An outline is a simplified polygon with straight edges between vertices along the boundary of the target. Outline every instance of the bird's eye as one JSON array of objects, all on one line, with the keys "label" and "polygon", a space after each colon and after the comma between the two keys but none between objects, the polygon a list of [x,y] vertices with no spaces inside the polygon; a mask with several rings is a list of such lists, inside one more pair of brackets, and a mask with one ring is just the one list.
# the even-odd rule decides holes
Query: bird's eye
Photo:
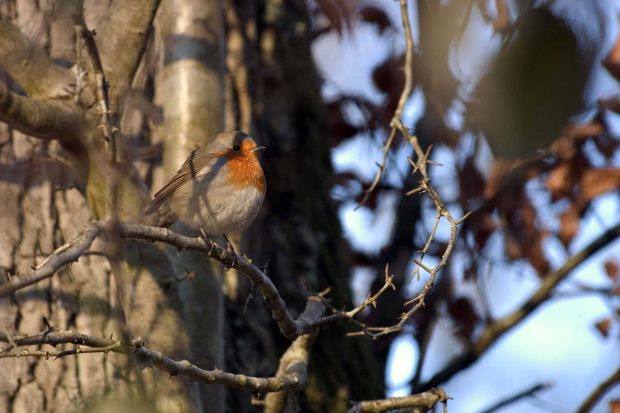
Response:
[{"label": "bird's eye", "polygon": [[233,145],[232,149],[237,152],[239,152],[241,150],[241,146],[238,144],[234,144],[236,145]]}]

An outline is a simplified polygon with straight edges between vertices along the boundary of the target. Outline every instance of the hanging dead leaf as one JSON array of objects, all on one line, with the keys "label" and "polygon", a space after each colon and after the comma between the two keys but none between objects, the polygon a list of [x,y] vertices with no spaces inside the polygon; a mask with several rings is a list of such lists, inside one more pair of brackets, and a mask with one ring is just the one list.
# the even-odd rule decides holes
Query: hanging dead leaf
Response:
[{"label": "hanging dead leaf", "polygon": [[573,187],[574,183],[574,179],[571,179],[571,168],[568,163],[564,163],[553,169],[547,179],[546,184],[551,196],[554,201],[567,196]]},{"label": "hanging dead leaf", "polygon": [[620,95],[613,95],[613,96],[603,99],[598,100],[597,104],[600,108],[609,110],[616,113],[620,113]]},{"label": "hanging dead leaf", "polygon": [[381,34],[387,29],[392,27],[392,23],[387,15],[384,11],[377,7],[372,6],[368,6],[363,8],[358,12],[358,16],[361,20],[366,22],[372,24],[376,25],[378,29]]},{"label": "hanging dead leaf", "polygon": [[484,247],[489,238],[492,234],[498,228],[498,224],[495,218],[489,212],[483,211],[475,211],[465,223],[465,228],[473,233],[475,244],[480,248]]},{"label": "hanging dead leaf", "polygon": [[620,268],[617,261],[612,259],[608,259],[610,260],[605,261],[604,266],[605,271],[608,277],[613,280],[617,279],[620,274]]},{"label": "hanging dead leaf", "polygon": [[612,158],[617,152],[620,147],[620,142],[608,135],[604,135],[597,137],[594,141],[595,145],[604,157],[608,160]]},{"label": "hanging dead leaf", "polygon": [[505,235],[505,252],[508,257],[512,260],[523,258],[524,255],[522,246],[520,242],[515,238],[513,234],[509,233]]},{"label": "hanging dead leaf", "polygon": [[469,342],[472,342],[472,336],[477,323],[481,320],[469,299],[462,297],[450,303],[448,307],[448,311],[451,317],[457,324],[457,333]]},{"label": "hanging dead leaf", "polygon": [[609,412],[612,413],[620,413],[620,400],[613,400],[609,402]]},{"label": "hanging dead leaf", "polygon": [[586,170],[582,176],[581,180],[582,200],[589,201],[595,197],[606,192],[619,188],[620,188],[620,168],[604,168],[602,169],[592,169]]},{"label": "hanging dead leaf", "polygon": [[612,320],[609,318],[605,318],[595,323],[595,327],[603,337],[608,337],[609,332],[612,324]]},{"label": "hanging dead leaf", "polygon": [[539,276],[543,276],[549,273],[550,269],[550,265],[547,259],[544,254],[544,250],[542,241],[546,234],[538,232],[533,242],[527,244],[525,250],[525,257],[532,266],[537,272]]},{"label": "hanging dead leaf", "polygon": [[561,214],[560,219],[560,227],[559,238],[564,245],[568,246],[573,237],[575,236],[580,226],[580,212],[576,205],[572,204],[568,209]]},{"label": "hanging dead leaf", "polygon": [[341,100],[338,100],[327,104],[329,122],[331,131],[332,145],[335,146],[339,144],[344,140],[353,136],[359,131],[359,128],[349,123],[343,113]]},{"label": "hanging dead leaf", "polygon": [[372,78],[375,85],[379,90],[387,95],[388,101],[385,107],[387,115],[384,119],[390,119],[395,110],[401,93],[404,86],[405,78],[405,73],[403,69],[405,66],[405,56],[403,54],[399,56],[392,56],[379,65],[375,67],[372,73]]},{"label": "hanging dead leaf", "polygon": [[463,205],[472,200],[480,199],[484,196],[485,180],[474,164],[473,158],[467,159],[462,168],[458,170],[458,174],[460,186],[459,197],[459,202]]},{"label": "hanging dead leaf", "polygon": [[338,34],[341,34],[344,28],[350,29],[351,13],[343,0],[316,0],[320,10],[330,23],[333,29],[337,31]]}]

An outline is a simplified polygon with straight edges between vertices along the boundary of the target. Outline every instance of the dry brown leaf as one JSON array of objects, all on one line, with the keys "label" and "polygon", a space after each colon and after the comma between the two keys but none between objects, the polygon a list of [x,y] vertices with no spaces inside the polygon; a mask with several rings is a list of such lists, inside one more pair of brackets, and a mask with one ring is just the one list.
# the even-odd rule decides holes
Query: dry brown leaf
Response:
[{"label": "dry brown leaf", "polygon": [[617,261],[610,259],[611,260],[607,260],[604,264],[604,268],[606,273],[609,278],[613,280],[617,279],[619,274],[620,274],[620,268]]},{"label": "dry brown leaf", "polygon": [[609,402],[609,409],[610,413],[620,413],[620,400],[613,400]]},{"label": "dry brown leaf", "polygon": [[550,266],[548,261],[545,256],[542,241],[544,234],[542,233],[537,233],[538,237],[532,243],[528,244],[525,253],[526,258],[532,266],[537,271],[538,275],[542,276],[550,272]]},{"label": "dry brown leaf", "polygon": [[616,113],[620,113],[620,95],[613,95],[613,96],[603,99],[598,100],[598,106],[603,109],[606,109],[612,111]]},{"label": "dry brown leaf", "polygon": [[471,302],[467,298],[461,297],[450,303],[448,307],[448,311],[451,317],[457,324],[458,333],[464,338],[471,342],[474,329],[477,323],[480,319],[476,312],[476,311]]},{"label": "dry brown leaf", "polygon": [[517,260],[515,259],[523,258],[523,250],[521,245],[515,237],[511,234],[506,234],[505,241],[505,252],[508,257],[512,260]]},{"label": "dry brown leaf", "polygon": [[569,193],[573,186],[573,182],[570,178],[570,174],[571,170],[570,165],[566,164],[561,164],[550,172],[549,176],[546,182],[546,185],[554,201],[565,196]]},{"label": "dry brown leaf", "polygon": [[371,6],[367,6],[360,10],[358,14],[359,18],[363,21],[376,25],[380,33],[382,33],[388,28],[392,27],[391,21],[385,12],[381,9],[377,7]]},{"label": "dry brown leaf", "polygon": [[577,207],[573,203],[560,217],[560,228],[559,237],[563,244],[567,246],[578,231],[580,224],[580,213]]},{"label": "dry brown leaf", "polygon": [[317,4],[322,12],[329,21],[332,27],[336,30],[338,34],[342,34],[343,28],[350,29],[351,23],[350,25],[351,14],[346,3],[341,0],[317,0]]},{"label": "dry brown leaf", "polygon": [[609,331],[611,327],[612,321],[610,318],[605,318],[595,323],[596,328],[603,337],[608,337]]},{"label": "dry brown leaf", "polygon": [[601,169],[589,169],[584,172],[581,178],[581,198],[585,201],[590,201],[595,197],[606,192],[619,188],[620,188],[620,168],[605,168]]}]

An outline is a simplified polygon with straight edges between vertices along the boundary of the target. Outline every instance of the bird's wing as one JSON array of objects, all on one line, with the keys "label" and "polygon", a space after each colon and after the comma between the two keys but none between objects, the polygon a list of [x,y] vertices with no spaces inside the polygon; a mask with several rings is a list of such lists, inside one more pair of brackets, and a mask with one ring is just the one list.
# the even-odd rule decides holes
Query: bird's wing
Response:
[{"label": "bird's wing", "polygon": [[155,194],[153,200],[145,212],[147,215],[153,213],[158,210],[165,201],[170,198],[175,191],[184,183],[190,179],[190,173],[182,169],[177,172],[177,173],[166,185]]},{"label": "bird's wing", "polygon": [[202,153],[197,157],[197,152],[204,150],[204,147],[200,147],[193,151],[172,179],[154,195],[154,199],[145,211],[146,215],[153,213],[159,209],[165,201],[171,197],[183,184],[194,178],[205,168],[214,163],[217,158],[215,155],[206,155]]}]

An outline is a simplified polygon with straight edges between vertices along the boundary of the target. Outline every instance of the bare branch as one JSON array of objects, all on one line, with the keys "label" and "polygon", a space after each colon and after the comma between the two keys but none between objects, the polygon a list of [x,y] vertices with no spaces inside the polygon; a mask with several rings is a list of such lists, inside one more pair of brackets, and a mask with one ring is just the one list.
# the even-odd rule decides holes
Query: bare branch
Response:
[{"label": "bare branch", "polygon": [[57,271],[64,266],[75,261],[88,250],[94,241],[100,235],[100,228],[92,223],[83,232],[70,242],[62,246],[56,250],[40,264],[35,268],[33,272],[25,276],[16,276],[9,280],[7,283],[0,285],[0,297],[3,297],[11,293],[50,277]]},{"label": "bare branch", "polygon": [[[168,372],[171,376],[180,375],[187,377],[193,380],[209,384],[220,384],[230,387],[243,389],[260,392],[275,392],[286,390],[296,389],[305,383],[305,372],[300,372],[293,369],[287,374],[281,377],[273,377],[265,378],[253,377],[240,374],[233,374],[218,369],[210,370],[201,369],[186,360],[176,361],[156,351],[149,350],[148,348],[144,347],[140,340],[134,339],[132,344],[135,348],[133,353],[137,360],[143,367],[154,366],[159,369]],[[305,335],[297,339],[299,340],[304,339]]]},{"label": "bare branch", "polygon": [[491,413],[495,412],[508,405],[527,397],[530,397],[543,390],[549,389],[552,385],[549,383],[539,383],[529,388],[519,392],[494,404],[479,413]]},{"label": "bare branch", "polygon": [[[93,71],[92,77],[94,81],[94,87],[99,107],[101,121],[98,126],[103,132],[104,137],[106,141],[108,162],[116,162],[116,144],[115,135],[117,130],[112,124],[110,116],[108,90],[108,85],[103,68],[97,45],[94,38],[95,34],[94,31],[90,31],[82,26],[76,26],[76,32],[77,38],[82,40],[78,46],[79,51],[82,43],[84,45]],[[81,62],[76,62],[80,66]]]},{"label": "bare branch", "polygon": [[499,339],[505,333],[521,322],[551,296],[554,288],[578,266],[594,254],[620,236],[620,224],[618,224],[601,235],[581,251],[566,261],[563,266],[556,270],[543,276],[541,284],[537,291],[523,305],[512,313],[489,324],[484,330],[476,342],[464,353],[451,360],[446,366],[427,381],[419,385],[416,391],[422,391],[433,387],[448,380],[454,375],[474,363],[478,357]]},{"label": "bare branch", "polygon": [[371,295],[369,294],[363,302],[356,307],[348,311],[340,310],[333,307],[327,300],[323,300],[325,305],[332,310],[332,314],[320,318],[314,322],[314,326],[316,326],[332,322],[336,320],[344,319],[355,324],[361,328],[361,330],[348,334],[352,336],[367,334],[371,336],[374,334],[369,331],[367,326],[362,322],[357,320],[355,317],[359,313],[370,306],[376,307],[380,297],[390,288],[394,289],[395,287],[393,283],[393,275],[390,275],[387,264],[385,270],[385,280],[383,285],[376,293]]},{"label": "bare branch", "polygon": [[298,378],[299,382],[296,387],[285,389],[281,391],[268,394],[265,401],[264,413],[277,413],[285,410],[282,408],[289,403],[296,405],[295,396],[292,391],[300,389],[304,387],[307,379],[307,373],[311,346],[314,342],[318,331],[317,327],[308,334],[303,335],[297,338],[289,347],[281,358],[277,372],[276,377],[285,377],[293,375]]},{"label": "bare branch", "polygon": [[395,397],[378,400],[365,401],[357,403],[350,409],[348,413],[378,413],[398,409],[412,408],[423,409],[420,411],[425,412],[430,410],[439,402],[444,403],[444,411],[446,411],[446,405],[448,397],[442,388],[432,389],[426,392],[403,397]]},{"label": "bare branch", "polygon": [[586,413],[592,411],[595,405],[599,400],[612,386],[620,381],[620,367],[615,372],[606,379],[595,388],[581,405],[576,412],[579,413]]},{"label": "bare branch", "polygon": [[49,98],[67,96],[74,78],[72,72],[62,68],[54,63],[47,55],[45,51],[31,43],[16,26],[6,19],[0,19],[0,64],[26,92],[30,97]]},{"label": "bare branch", "polygon": [[[72,331],[62,331],[48,330],[40,333],[30,334],[18,334],[9,336],[7,333],[0,333],[0,342],[8,342],[15,346],[39,345],[46,344],[54,346],[65,344],[69,344],[82,345],[93,348],[97,348],[108,347],[118,342],[114,340],[92,336]],[[6,349],[0,350],[3,353]]]},{"label": "bare branch", "polygon": [[82,113],[75,107],[64,101],[40,100],[22,96],[10,91],[4,83],[0,82],[0,120],[23,133],[41,139],[56,139],[66,145],[78,145],[82,134],[83,120]]},{"label": "bare branch", "polygon": [[283,335],[289,339],[293,339],[308,332],[311,327],[307,319],[294,321],[278,291],[268,276],[252,263],[250,259],[244,256],[240,256],[220,247],[212,241],[206,242],[201,238],[189,238],[173,232],[165,228],[153,227],[135,224],[119,224],[119,230],[122,237],[155,241],[160,241],[174,246],[180,250],[200,251],[230,268],[234,268],[249,278],[256,286],[262,295],[271,311],[273,318],[277,323]]},{"label": "bare branch", "polygon": [[[179,251],[186,250],[202,252],[230,268],[235,268],[248,277],[261,293],[283,335],[291,340],[310,331],[326,309],[320,297],[309,297],[306,309],[297,320],[293,320],[285,304],[278,291],[268,276],[252,263],[250,259],[244,256],[239,256],[232,252],[222,248],[212,241],[206,242],[201,238],[192,238],[186,237],[164,228],[145,226],[147,225],[116,223],[114,229],[120,237],[153,241],[160,241],[176,247]],[[0,286],[0,298],[11,293],[50,277],[63,266],[76,260],[89,249],[96,238],[108,229],[108,221],[98,221],[89,224],[83,232],[71,242],[61,247],[40,264],[34,272],[26,276],[19,276]]]},{"label": "bare branch", "polygon": [[178,361],[145,347],[142,339],[136,338],[129,343],[123,343],[117,340],[92,336],[72,331],[61,331],[50,330],[39,333],[26,335],[21,334],[9,336],[5,333],[0,333],[0,342],[11,342],[19,346],[35,345],[39,346],[45,344],[55,346],[63,344],[71,344],[89,347],[88,349],[75,348],[62,351],[45,351],[39,350],[9,351],[5,349],[0,351],[0,358],[32,356],[43,357],[60,357],[85,353],[102,353],[113,352],[135,357],[136,361],[141,368],[154,367],[167,372],[172,376],[181,375],[197,381],[209,384],[220,384],[231,387],[260,392],[275,392],[299,389],[305,385],[307,374],[307,361],[309,348],[313,341],[314,334],[303,335],[293,342],[282,358],[283,374],[273,377],[261,378],[229,373],[218,369],[210,370],[201,369],[186,360]]},{"label": "bare branch", "polygon": [[413,71],[412,73],[414,48],[408,9],[407,4],[408,0],[400,0],[402,23],[405,34],[406,51],[405,54],[405,85],[399,99],[398,104],[391,122],[390,123],[391,130],[388,138],[383,148],[383,158],[378,166],[379,168],[371,184],[366,190],[364,195],[357,208],[365,204],[371,193],[375,190],[383,175],[390,149],[397,133],[396,120],[400,121],[406,103],[411,93],[413,85]]}]

